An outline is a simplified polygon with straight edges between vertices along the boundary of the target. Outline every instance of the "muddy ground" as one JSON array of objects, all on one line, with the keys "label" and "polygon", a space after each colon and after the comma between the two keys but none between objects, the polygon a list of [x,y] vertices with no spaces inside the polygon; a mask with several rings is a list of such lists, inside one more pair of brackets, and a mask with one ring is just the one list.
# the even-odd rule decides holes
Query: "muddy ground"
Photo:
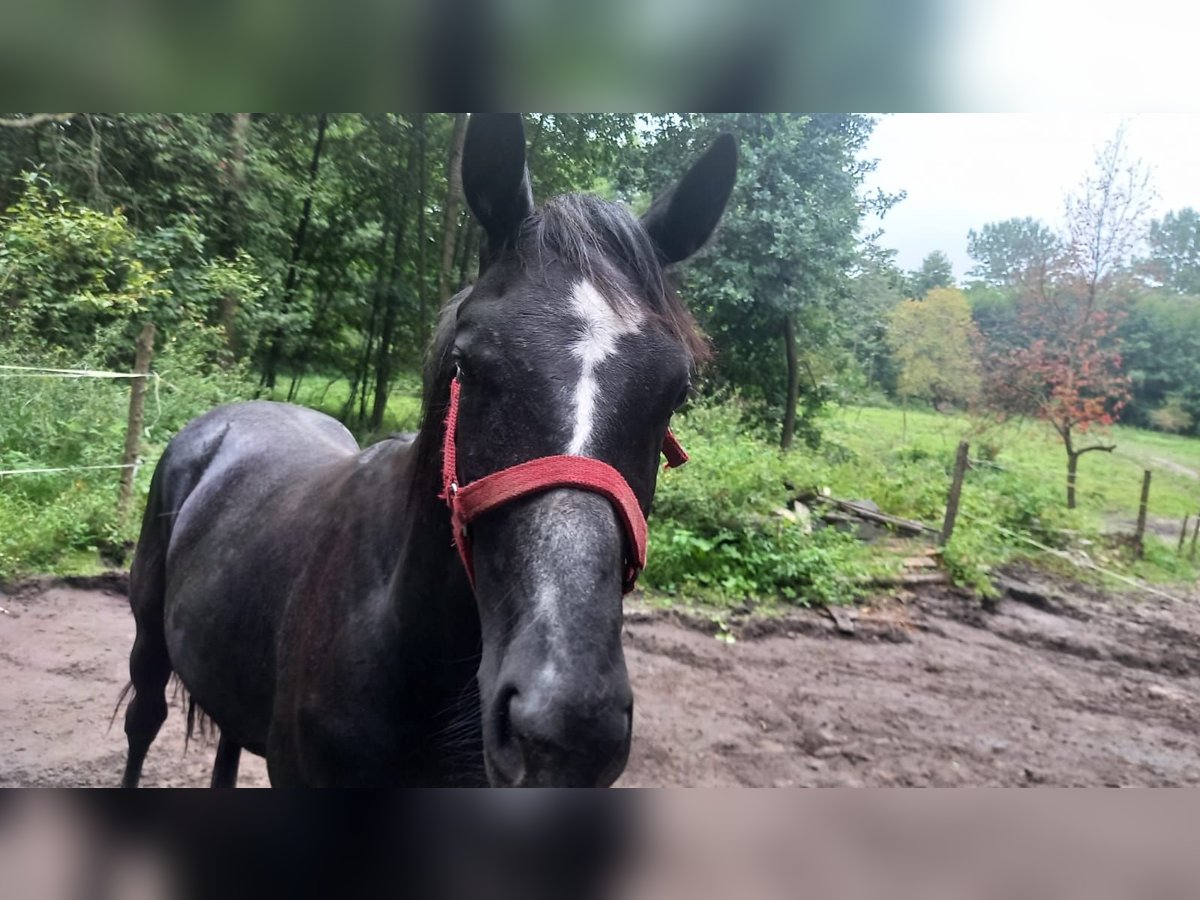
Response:
[{"label": "muddy ground", "polygon": [[[814,611],[779,620],[748,619],[725,623],[738,638],[732,644],[714,637],[711,618],[630,606],[624,640],[636,698],[633,754],[621,784],[630,786],[1051,785],[1200,785],[1200,596],[1176,602],[1153,596],[1102,595],[1078,586],[1061,586],[1006,597],[991,608],[939,586],[863,608],[844,635],[827,615]],[[79,586],[41,580],[0,598],[0,785],[114,785],[123,766],[124,740],[120,719],[109,731],[109,719],[123,683],[134,627],[119,581]],[[175,706],[147,761],[144,784],[206,785],[213,747],[194,740],[185,754],[183,716]],[[262,760],[243,755],[241,785],[267,784]]]}]

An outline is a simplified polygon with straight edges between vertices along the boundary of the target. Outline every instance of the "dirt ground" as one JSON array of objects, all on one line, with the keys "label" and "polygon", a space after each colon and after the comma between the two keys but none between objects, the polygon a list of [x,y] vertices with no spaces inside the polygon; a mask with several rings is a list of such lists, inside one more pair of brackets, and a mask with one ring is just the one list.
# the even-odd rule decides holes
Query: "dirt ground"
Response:
[{"label": "dirt ground", "polygon": [[[621,784],[625,786],[1200,785],[1200,596],[1179,603],[1149,596],[1107,596],[1069,585],[1047,590],[1011,594],[989,608],[939,586],[860,609],[844,635],[827,615],[813,611],[778,620],[733,617],[726,625],[737,641],[717,640],[710,618],[630,606],[624,641],[636,699],[633,752]],[[0,597],[0,785],[114,785],[119,779],[125,753],[121,721],[108,725],[125,673],[134,627],[119,581],[83,587],[43,580]],[[164,786],[206,785],[214,748],[195,739],[184,753],[183,715],[176,705],[147,760],[144,784]],[[266,785],[263,760],[244,754],[240,785]]]}]

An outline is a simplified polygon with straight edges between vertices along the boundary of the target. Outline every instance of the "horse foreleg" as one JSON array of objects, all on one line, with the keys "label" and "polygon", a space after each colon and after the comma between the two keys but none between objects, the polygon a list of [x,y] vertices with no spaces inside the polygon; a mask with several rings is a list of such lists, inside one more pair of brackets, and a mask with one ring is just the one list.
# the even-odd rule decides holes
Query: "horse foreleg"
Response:
[{"label": "horse foreleg", "polygon": [[219,740],[210,785],[214,788],[231,788],[236,787],[237,776],[240,758],[241,748],[223,733]]}]

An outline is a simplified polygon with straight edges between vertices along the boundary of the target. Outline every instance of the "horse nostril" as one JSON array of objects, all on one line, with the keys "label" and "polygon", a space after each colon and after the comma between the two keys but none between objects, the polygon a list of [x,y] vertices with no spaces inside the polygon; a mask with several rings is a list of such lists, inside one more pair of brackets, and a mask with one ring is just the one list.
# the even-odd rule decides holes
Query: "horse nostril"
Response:
[{"label": "horse nostril", "polygon": [[491,745],[489,749],[489,758],[491,765],[504,783],[517,785],[525,776],[527,762],[518,729],[514,724],[513,718],[514,714],[513,705],[519,696],[519,692],[515,685],[507,685],[498,692],[492,711],[491,723]]},{"label": "horse nostril", "polygon": [[503,747],[510,747],[514,742],[512,723],[512,704],[520,694],[515,686],[510,686],[502,690],[497,704],[495,724],[496,742]]}]

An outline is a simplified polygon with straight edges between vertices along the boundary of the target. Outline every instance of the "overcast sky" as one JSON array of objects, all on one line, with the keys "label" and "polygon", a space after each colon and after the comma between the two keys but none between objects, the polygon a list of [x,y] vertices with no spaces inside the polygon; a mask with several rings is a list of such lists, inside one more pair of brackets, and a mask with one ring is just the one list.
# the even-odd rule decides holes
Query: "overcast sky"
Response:
[{"label": "overcast sky", "polygon": [[1035,114],[895,114],[880,118],[866,153],[880,162],[867,187],[907,191],[907,196],[882,219],[867,222],[867,226],[884,228],[881,245],[897,249],[897,263],[906,270],[918,267],[926,254],[939,248],[949,256],[960,279],[973,264],[966,252],[968,230],[1010,217],[1032,216],[1054,226],[1061,224],[1064,194],[1080,182],[1101,146],[1125,121],[1127,148],[1150,165],[1156,192],[1155,215],[1189,205],[1200,210],[1200,114],[1145,113],[1136,115],[1039,113]]}]

